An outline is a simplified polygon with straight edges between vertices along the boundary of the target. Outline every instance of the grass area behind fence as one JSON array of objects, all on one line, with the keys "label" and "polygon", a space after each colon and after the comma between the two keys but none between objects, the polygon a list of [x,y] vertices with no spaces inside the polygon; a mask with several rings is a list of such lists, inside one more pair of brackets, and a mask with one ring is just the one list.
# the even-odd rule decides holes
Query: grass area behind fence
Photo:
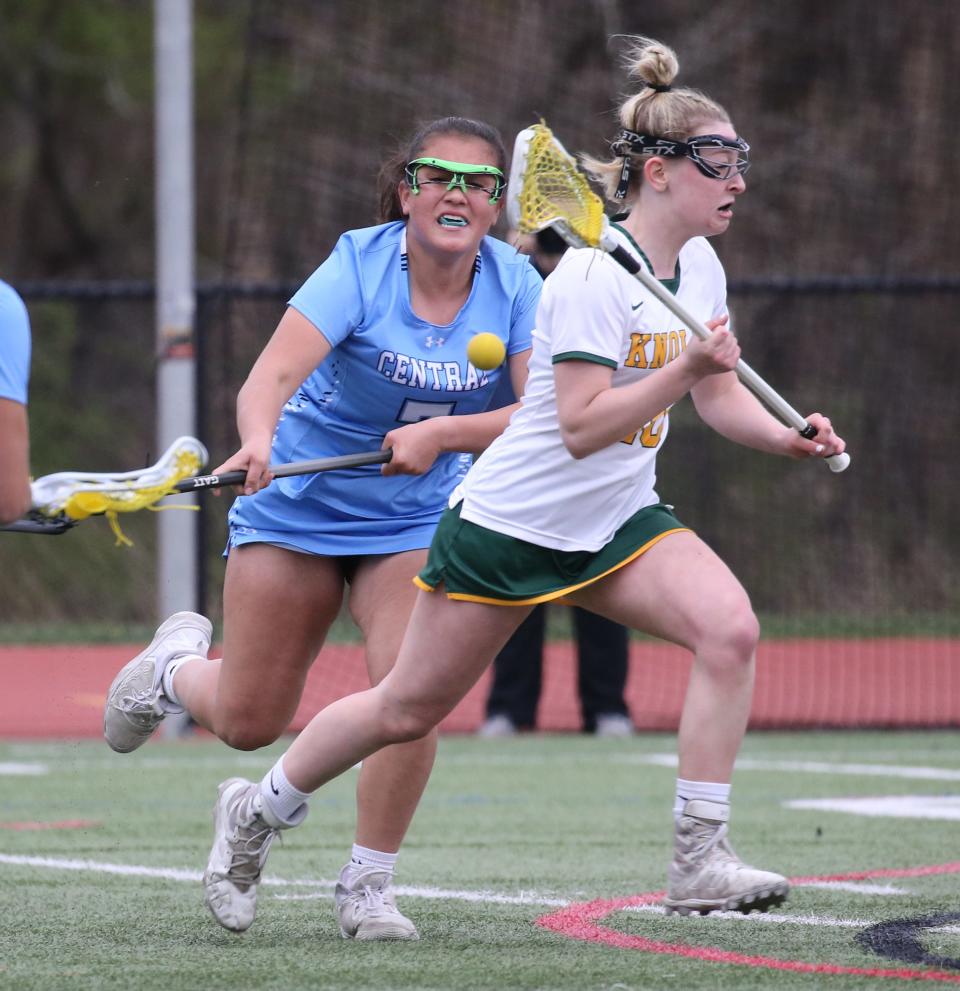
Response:
[{"label": "grass area behind fence", "polygon": [[[806,614],[789,615],[760,614],[762,639],[809,638],[951,637],[960,637],[960,612],[905,613],[889,613],[883,616]],[[117,643],[148,643],[153,636],[156,627],[145,623],[91,620],[84,622],[22,621],[0,624],[0,644]],[[551,641],[567,640],[572,636],[571,619],[563,606],[553,606],[548,613],[546,636]],[[329,643],[360,643],[360,633],[345,609],[330,628]],[[222,623],[214,623],[214,641],[219,642],[222,637]],[[632,632],[633,638],[639,640],[651,639],[640,633]]]}]

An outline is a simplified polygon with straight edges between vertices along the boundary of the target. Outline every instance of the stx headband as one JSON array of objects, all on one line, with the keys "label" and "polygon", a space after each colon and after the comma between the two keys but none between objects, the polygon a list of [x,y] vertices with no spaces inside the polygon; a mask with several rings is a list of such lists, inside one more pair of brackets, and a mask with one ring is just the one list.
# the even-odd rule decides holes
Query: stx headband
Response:
[{"label": "stx headband", "polygon": [[[731,139],[718,135],[699,135],[683,141],[645,135],[623,129],[611,145],[613,155],[624,158],[615,198],[621,200],[626,196],[631,168],[630,155],[647,153],[665,157],[689,157],[701,173],[711,178],[722,180],[745,174],[750,166],[748,158],[749,146],[742,138]],[[737,152],[734,162],[718,162],[710,159],[709,152],[720,150]]]},{"label": "stx headband", "polygon": [[[466,195],[470,192],[482,192],[488,195],[490,204],[498,202],[506,184],[503,172],[496,166],[461,163],[429,157],[422,157],[409,162],[405,167],[406,179],[414,195],[420,193],[420,186],[425,183],[445,183],[447,190],[458,188]],[[419,170],[425,166],[439,170],[449,175],[422,180],[419,177]],[[471,181],[468,177],[487,176],[493,178],[493,185]]]}]

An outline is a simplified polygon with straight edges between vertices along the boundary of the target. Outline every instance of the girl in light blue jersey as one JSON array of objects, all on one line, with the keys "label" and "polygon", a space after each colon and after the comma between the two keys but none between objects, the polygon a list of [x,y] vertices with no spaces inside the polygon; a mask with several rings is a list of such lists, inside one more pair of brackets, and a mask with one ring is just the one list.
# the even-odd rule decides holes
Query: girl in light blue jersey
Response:
[{"label": "girl in light blue jersey", "polygon": [[9,523],[26,513],[30,506],[28,421],[27,406],[31,345],[30,323],[26,308],[19,294],[7,283],[0,281],[0,524]]},{"label": "girl in light blue jersey", "polygon": [[[118,674],[108,698],[104,732],[113,749],[127,753],[147,739],[167,711],[184,710],[230,745],[247,751],[269,744],[285,731],[298,705],[306,675],[345,599],[361,632],[371,684],[379,683],[393,665],[417,592],[411,580],[423,566],[433,533],[470,452],[482,451],[505,427],[514,406],[486,413],[500,376],[509,375],[516,395],[522,394],[541,279],[523,254],[488,235],[502,208],[506,155],[499,134],[485,123],[446,117],[424,127],[381,174],[381,226],[344,233],[331,254],[297,292],[237,397],[240,450],[215,470],[246,469],[244,493],[232,506],[224,596],[224,649],[221,661],[206,660],[211,624],[193,613],[178,614],[161,626],[153,643]],[[337,886],[336,901],[343,935],[364,939],[417,939],[416,927],[397,910],[389,890],[396,856],[432,767],[436,734],[389,749],[365,760],[359,777],[356,845]],[[207,903],[220,923],[237,932],[251,925],[257,880],[227,864],[206,874]],[[393,451],[389,464],[273,480],[268,464],[384,449]],[[467,359],[467,343],[479,332],[492,332],[504,342],[508,361],[495,371],[477,371]],[[275,775],[275,794],[291,794],[289,782]]]}]

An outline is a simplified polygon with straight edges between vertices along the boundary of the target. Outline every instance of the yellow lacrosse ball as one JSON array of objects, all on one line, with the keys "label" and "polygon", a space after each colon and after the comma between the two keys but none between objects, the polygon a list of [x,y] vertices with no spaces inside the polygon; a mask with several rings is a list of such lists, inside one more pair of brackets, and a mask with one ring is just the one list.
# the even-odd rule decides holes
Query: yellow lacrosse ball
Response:
[{"label": "yellow lacrosse ball", "polygon": [[501,339],[491,332],[483,332],[475,335],[470,341],[467,348],[467,355],[469,360],[474,367],[483,371],[495,369],[502,364],[506,356],[506,349]]}]

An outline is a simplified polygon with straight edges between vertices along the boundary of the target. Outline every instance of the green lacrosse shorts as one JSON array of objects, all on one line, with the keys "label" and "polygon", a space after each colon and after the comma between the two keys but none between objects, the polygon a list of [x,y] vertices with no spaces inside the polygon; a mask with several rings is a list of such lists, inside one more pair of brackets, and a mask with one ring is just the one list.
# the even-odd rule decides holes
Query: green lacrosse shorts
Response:
[{"label": "green lacrosse shorts", "polygon": [[413,581],[420,589],[433,592],[441,583],[448,598],[499,605],[529,605],[560,598],[602,578],[632,561],[664,537],[689,530],[674,515],[670,506],[658,504],[643,508],[625,522],[600,551],[558,551],[502,534],[461,519],[459,504],[444,511],[432,541],[426,566]]}]

